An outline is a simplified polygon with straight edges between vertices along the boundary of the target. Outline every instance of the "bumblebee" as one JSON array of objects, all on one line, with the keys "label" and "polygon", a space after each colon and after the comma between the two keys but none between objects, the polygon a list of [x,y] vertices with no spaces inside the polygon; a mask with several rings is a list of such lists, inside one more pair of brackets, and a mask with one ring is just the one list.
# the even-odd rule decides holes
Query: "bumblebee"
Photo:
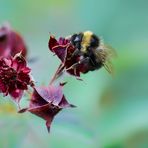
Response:
[{"label": "bumblebee", "polygon": [[70,37],[69,38],[71,43],[76,49],[73,54],[73,56],[76,55],[80,55],[81,59],[78,63],[73,66],[75,66],[82,63],[88,66],[87,70],[83,73],[87,73],[88,71],[92,71],[102,68],[100,67],[104,67],[109,73],[113,73],[113,68],[111,62],[111,58],[115,55],[115,51],[109,46],[105,45],[101,39],[96,35],[93,32],[89,31],[84,31],[86,32],[82,32],[74,34]]}]

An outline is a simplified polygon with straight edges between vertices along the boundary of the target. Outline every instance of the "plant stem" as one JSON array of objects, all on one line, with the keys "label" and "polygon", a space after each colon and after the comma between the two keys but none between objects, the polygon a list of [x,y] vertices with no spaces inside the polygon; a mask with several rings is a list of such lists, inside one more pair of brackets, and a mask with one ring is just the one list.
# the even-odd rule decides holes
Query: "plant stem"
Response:
[{"label": "plant stem", "polygon": [[50,85],[60,76],[63,69],[64,68],[62,63],[61,63],[55,73],[50,81],[49,85]]}]

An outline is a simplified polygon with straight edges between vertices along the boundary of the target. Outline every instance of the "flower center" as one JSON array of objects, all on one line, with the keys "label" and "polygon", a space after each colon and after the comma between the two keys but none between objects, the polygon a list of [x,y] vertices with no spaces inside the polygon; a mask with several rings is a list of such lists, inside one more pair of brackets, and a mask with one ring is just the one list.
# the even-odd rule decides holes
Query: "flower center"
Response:
[{"label": "flower center", "polygon": [[5,68],[0,69],[0,78],[3,82],[4,83],[7,85],[8,84],[9,86],[9,82],[10,83],[14,82],[14,84],[17,78],[17,73],[15,69],[14,71],[14,69],[9,67],[5,67]]}]

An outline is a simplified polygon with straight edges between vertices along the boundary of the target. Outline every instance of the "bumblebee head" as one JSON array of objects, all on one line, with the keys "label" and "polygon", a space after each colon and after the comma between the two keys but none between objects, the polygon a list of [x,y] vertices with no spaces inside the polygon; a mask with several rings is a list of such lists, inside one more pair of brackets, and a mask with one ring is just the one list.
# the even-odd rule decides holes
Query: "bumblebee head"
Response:
[{"label": "bumblebee head", "polygon": [[83,36],[83,33],[78,33],[80,34],[73,34],[71,38],[71,42],[76,48],[80,50],[81,48],[81,44]]},{"label": "bumblebee head", "polygon": [[77,48],[83,52],[85,52],[89,49],[87,48],[91,48],[93,49],[98,47],[99,45],[99,41],[100,41],[98,37],[90,31],[84,31],[86,32],[77,33],[79,34],[74,34],[71,38],[71,43]]}]

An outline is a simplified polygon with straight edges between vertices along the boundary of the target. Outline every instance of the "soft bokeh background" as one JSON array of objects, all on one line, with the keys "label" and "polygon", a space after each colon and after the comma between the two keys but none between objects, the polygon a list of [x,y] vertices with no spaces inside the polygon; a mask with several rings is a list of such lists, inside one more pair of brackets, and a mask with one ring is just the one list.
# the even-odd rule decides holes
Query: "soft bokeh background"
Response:
[{"label": "soft bokeh background", "polygon": [[[49,135],[47,132],[43,120],[29,113],[21,115],[16,113],[16,106],[8,99],[0,98],[0,148],[77,148],[148,148],[148,0],[70,0],[44,0],[40,1],[30,0],[0,0],[0,21],[1,25],[5,21],[9,21],[14,29],[21,33],[24,37],[27,43],[29,50],[29,57],[37,57],[38,61],[30,64],[33,70],[33,74],[38,85],[44,84],[48,84],[49,80],[56,69],[60,61],[49,52],[47,45],[50,31],[57,36],[66,36],[75,32],[91,30],[103,38],[106,42],[114,47],[118,54],[118,58],[114,61],[116,73],[114,79],[103,69],[83,75],[84,82],[78,81],[71,77],[67,78],[69,82],[65,87],[64,91],[68,100],[78,107],[74,109],[64,110],[55,118]],[[24,97],[26,103],[28,98]]]}]

